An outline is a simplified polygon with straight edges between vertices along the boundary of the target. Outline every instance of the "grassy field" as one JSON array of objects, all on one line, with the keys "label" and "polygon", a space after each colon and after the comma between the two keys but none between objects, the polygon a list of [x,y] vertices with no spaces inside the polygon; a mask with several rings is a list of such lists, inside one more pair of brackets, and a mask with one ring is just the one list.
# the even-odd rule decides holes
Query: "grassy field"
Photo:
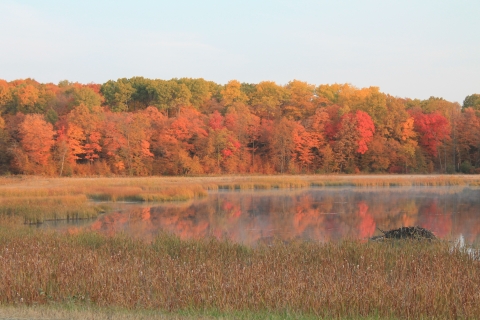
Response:
[{"label": "grassy field", "polygon": [[[303,320],[315,320],[320,318],[317,316],[286,312],[282,313],[237,311],[220,312],[213,310],[205,311],[191,310],[187,310],[175,312],[167,312],[159,310],[141,310],[137,309],[133,310],[113,307],[107,307],[85,306],[73,304],[50,305],[20,306],[0,305],[0,319],[60,319],[99,320],[109,320],[113,319],[124,320],[181,320],[234,319],[259,320],[263,319],[276,320],[290,319]],[[379,316],[370,316],[366,317],[356,316],[343,318],[354,320],[375,320],[386,319]]]},{"label": "grassy field", "polygon": [[109,178],[100,177],[94,178],[53,178],[21,176],[0,178],[0,215],[15,216],[21,216],[25,223],[40,223],[46,220],[65,219],[80,219],[96,217],[98,213],[104,211],[105,207],[91,201],[140,201],[149,202],[182,201],[208,196],[208,191],[223,189],[232,190],[248,190],[265,189],[346,186],[373,188],[379,187],[418,186],[430,187],[435,186],[446,186],[475,187],[480,186],[480,176],[470,175],[329,175],[282,176],[219,176],[197,177],[161,177],[127,178],[123,177]]},{"label": "grassy field", "polygon": [[404,242],[366,243],[351,241],[321,244],[311,242],[275,243],[252,248],[213,239],[183,241],[174,236],[162,234],[149,244],[121,234],[109,237],[94,233],[64,234],[24,227],[23,223],[36,223],[51,219],[77,219],[94,217],[108,207],[92,200],[123,201],[166,201],[185,200],[208,196],[208,191],[221,189],[238,190],[339,186],[373,188],[382,187],[435,186],[480,187],[480,176],[373,176],[243,176],[112,178],[69,178],[13,177],[0,179],[0,303],[0,318],[139,319],[212,319],[302,319],[331,318],[361,319],[434,318],[480,318],[480,263],[472,256],[446,242]]},{"label": "grassy field", "polygon": [[183,241],[171,235],[160,235],[151,244],[120,235],[108,237],[93,233],[70,235],[46,231],[37,231],[18,225],[14,219],[4,218],[0,225],[0,312],[13,311],[30,312],[32,306],[60,307],[60,311],[72,305],[79,312],[90,312],[99,308],[108,313],[111,308],[125,310],[126,317],[131,312],[149,313],[162,312],[158,317],[180,317],[194,315],[205,317],[266,318],[270,315],[279,317],[306,318],[329,317],[340,318],[480,318],[480,265],[470,254],[445,242],[405,242],[365,243],[350,241],[322,244],[310,242],[275,243],[252,248],[213,239]]}]

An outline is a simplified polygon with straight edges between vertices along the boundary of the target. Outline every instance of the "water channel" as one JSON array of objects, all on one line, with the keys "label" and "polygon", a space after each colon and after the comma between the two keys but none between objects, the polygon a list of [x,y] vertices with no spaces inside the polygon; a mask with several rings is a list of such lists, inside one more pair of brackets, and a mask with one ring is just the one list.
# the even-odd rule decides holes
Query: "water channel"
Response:
[{"label": "water channel", "polygon": [[403,226],[421,226],[434,232],[438,237],[463,241],[467,243],[477,243],[480,238],[480,188],[439,187],[389,188],[335,188],[313,188],[296,190],[226,191],[211,192],[208,197],[185,202],[173,203],[111,203],[111,209],[94,221],[78,221],[73,223],[59,222],[49,222],[41,227],[54,228],[70,232],[76,232],[83,229],[92,230],[111,235],[120,232],[150,241],[160,232],[174,233],[183,239],[207,237],[227,238],[234,242],[252,245],[277,239],[288,241],[296,239],[322,242],[346,239],[367,239],[372,236],[380,234],[379,229],[386,230]]}]

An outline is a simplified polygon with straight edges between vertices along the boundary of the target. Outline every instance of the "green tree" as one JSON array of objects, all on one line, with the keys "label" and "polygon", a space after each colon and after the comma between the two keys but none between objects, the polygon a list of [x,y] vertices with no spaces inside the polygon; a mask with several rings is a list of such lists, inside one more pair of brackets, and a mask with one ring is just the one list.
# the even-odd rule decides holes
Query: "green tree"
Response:
[{"label": "green tree", "polygon": [[465,109],[470,107],[474,109],[475,110],[480,111],[480,94],[474,94],[467,96],[464,100],[462,108]]},{"label": "green tree", "polygon": [[134,77],[129,79],[130,84],[134,90],[132,94],[131,99],[129,106],[129,110],[132,111],[138,110],[142,110],[146,108],[151,105],[152,105],[153,97],[152,93],[149,90],[149,88],[155,80],[148,79],[143,77]]},{"label": "green tree", "polygon": [[152,102],[154,106],[161,110],[165,112],[167,116],[175,115],[178,116],[180,112],[181,107],[190,105],[190,100],[192,96],[190,91],[186,85],[182,83],[180,84],[173,80],[166,81],[164,80],[156,80],[147,87],[147,91],[152,95]]},{"label": "green tree", "polygon": [[179,85],[184,84],[188,89],[191,95],[188,103],[198,109],[201,109],[203,105],[209,101],[215,93],[216,89],[218,85],[213,82],[204,80],[203,78],[196,78],[198,79],[190,78],[180,78],[182,79],[175,80]]},{"label": "green tree", "polygon": [[73,100],[71,105],[72,107],[76,107],[82,104],[90,108],[96,106],[100,106],[102,102],[102,97],[89,87],[82,86],[80,87],[74,87],[71,89],[71,93],[73,97]]},{"label": "green tree", "polygon": [[105,98],[105,102],[110,108],[114,112],[119,112],[128,111],[128,104],[132,98],[132,94],[136,91],[125,77],[116,81],[110,80],[103,84],[101,88],[101,92]]}]

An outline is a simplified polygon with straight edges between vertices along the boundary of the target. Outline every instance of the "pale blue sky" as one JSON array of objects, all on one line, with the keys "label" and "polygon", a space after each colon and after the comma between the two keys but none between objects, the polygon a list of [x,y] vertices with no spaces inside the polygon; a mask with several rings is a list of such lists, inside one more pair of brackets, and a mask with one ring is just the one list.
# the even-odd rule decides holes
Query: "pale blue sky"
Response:
[{"label": "pale blue sky", "polygon": [[0,78],[8,80],[30,77],[42,82],[57,82],[64,79],[72,81],[102,83],[110,79],[137,76],[166,79],[184,77],[200,77],[223,84],[232,79],[256,83],[265,80],[273,80],[282,85],[296,78],[313,84],[338,83],[350,83],[358,87],[379,86],[382,91],[396,96],[424,99],[435,96],[462,103],[466,95],[480,92],[480,1],[421,1],[375,1],[311,1],[305,0],[287,1],[237,0],[211,1],[207,0],[135,1],[0,0]]}]

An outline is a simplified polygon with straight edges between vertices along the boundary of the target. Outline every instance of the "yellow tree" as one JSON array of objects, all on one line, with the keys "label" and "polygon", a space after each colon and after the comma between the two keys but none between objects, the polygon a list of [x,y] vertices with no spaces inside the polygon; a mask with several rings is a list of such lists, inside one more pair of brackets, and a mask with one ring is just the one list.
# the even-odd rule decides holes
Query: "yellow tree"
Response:
[{"label": "yellow tree", "polygon": [[39,98],[39,90],[34,86],[30,84],[26,85],[22,84],[14,90],[14,94],[15,112],[30,113],[35,113],[35,105]]},{"label": "yellow tree", "polygon": [[8,84],[5,80],[1,80],[0,78],[0,112],[2,112],[3,113],[6,108],[7,104],[11,103],[12,97],[10,88]]},{"label": "yellow tree", "polygon": [[406,159],[410,158],[410,159],[414,157],[415,153],[415,150],[418,144],[416,140],[417,135],[414,129],[414,119],[410,116],[406,121],[402,123],[402,135],[401,137],[403,149]]},{"label": "yellow tree", "polygon": [[283,113],[287,118],[295,120],[299,120],[307,117],[313,115],[315,106],[314,101],[314,92],[315,86],[298,80],[293,80],[288,83],[286,87],[288,94],[289,98],[283,107]]},{"label": "yellow tree", "polygon": [[247,103],[248,99],[247,95],[243,92],[241,90],[241,84],[239,81],[235,80],[230,80],[221,92],[223,104],[228,107],[229,106],[233,105],[235,103]]},{"label": "yellow tree", "polygon": [[286,89],[278,85],[275,82],[269,81],[260,82],[255,88],[255,92],[252,94],[252,99],[251,104],[255,113],[262,118],[273,119],[279,115],[281,105],[287,100],[288,96]]}]

